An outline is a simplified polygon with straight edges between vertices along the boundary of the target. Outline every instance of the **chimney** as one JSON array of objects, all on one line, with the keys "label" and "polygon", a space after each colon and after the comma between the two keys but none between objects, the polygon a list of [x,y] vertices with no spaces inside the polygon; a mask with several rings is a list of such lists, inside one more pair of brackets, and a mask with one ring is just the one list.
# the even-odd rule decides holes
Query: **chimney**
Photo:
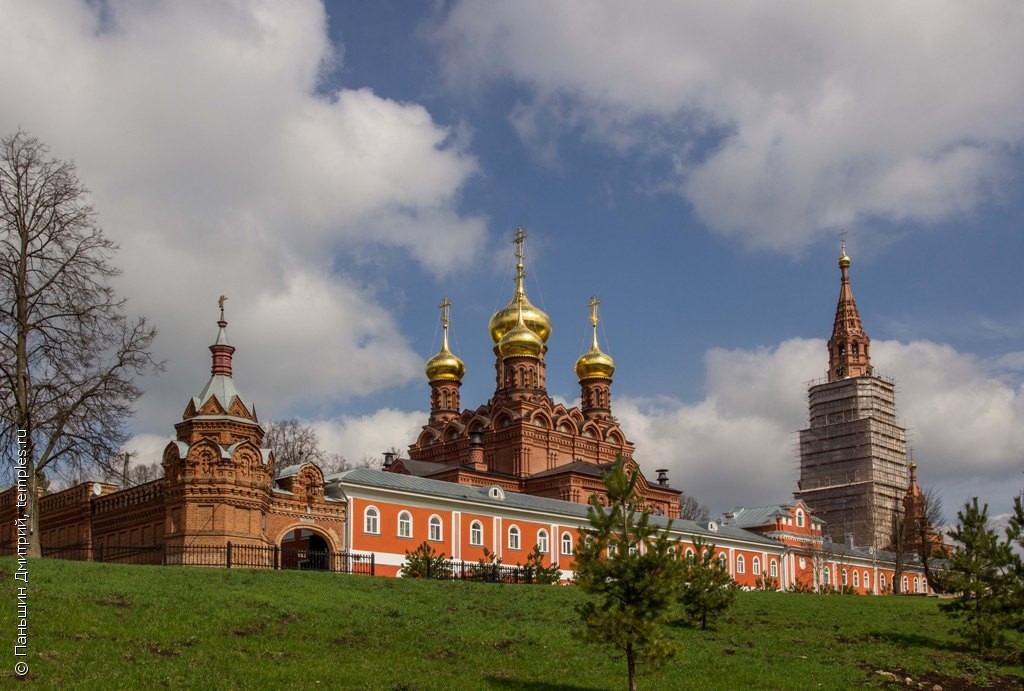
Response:
[{"label": "chimney", "polygon": [[469,449],[469,465],[476,470],[486,470],[486,465],[484,459],[484,451],[483,434],[479,431],[475,431],[470,434]]},{"label": "chimney", "polygon": [[383,452],[383,469],[388,469],[393,463],[395,459],[395,452]]},{"label": "chimney", "polygon": [[855,537],[854,533],[847,533],[846,538],[846,546],[851,549],[855,547]]},{"label": "chimney", "polygon": [[668,469],[656,469],[657,477],[657,481],[659,486],[665,487],[669,486]]}]

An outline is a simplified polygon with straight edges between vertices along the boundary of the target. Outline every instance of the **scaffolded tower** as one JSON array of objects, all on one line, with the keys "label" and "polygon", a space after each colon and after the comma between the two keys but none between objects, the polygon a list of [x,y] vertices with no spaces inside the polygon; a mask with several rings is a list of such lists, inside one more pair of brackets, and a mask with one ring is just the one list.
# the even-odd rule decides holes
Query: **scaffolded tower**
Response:
[{"label": "scaffolded tower", "polygon": [[838,263],[841,271],[841,287],[832,336],[828,343],[829,367],[826,381],[809,387],[810,427],[800,431],[800,476],[796,498],[801,499],[826,523],[826,532],[835,541],[845,541],[851,534],[856,545],[883,548],[891,543],[894,517],[898,514],[907,483],[906,430],[897,423],[893,380],[874,375],[870,359],[870,340],[863,329],[849,282],[850,258],[846,255],[844,242]]}]

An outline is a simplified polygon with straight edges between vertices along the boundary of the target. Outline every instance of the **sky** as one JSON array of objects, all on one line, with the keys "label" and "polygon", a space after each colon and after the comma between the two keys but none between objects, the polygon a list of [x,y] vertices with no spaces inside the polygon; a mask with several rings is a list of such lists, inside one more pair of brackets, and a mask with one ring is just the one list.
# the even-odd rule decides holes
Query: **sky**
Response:
[{"label": "sky", "polygon": [[574,362],[589,346],[588,300],[601,298],[600,346],[616,359],[612,406],[646,473],[666,466],[672,483],[717,512],[790,500],[798,475],[797,431],[807,425],[806,386],[823,377],[839,286],[839,231],[846,229],[853,289],[878,371],[897,382],[897,406],[923,485],[939,489],[949,518],[973,495],[1004,513],[1024,486],[1024,287],[1019,268],[1024,244],[1024,6],[1015,0],[826,3],[522,1],[512,2],[227,2],[0,0],[0,135],[23,129],[45,141],[56,158],[74,161],[106,234],[119,243],[117,290],[160,329],[155,350],[167,369],[140,382],[145,391],[130,426],[136,463],[156,463],[187,403],[207,380],[219,295],[225,295],[236,383],[264,421],[296,417],[316,427],[325,448],[354,461],[412,443],[430,408],[423,363],[441,346],[437,303],[450,296],[452,349],[467,363],[461,403],[476,408],[494,393],[494,370],[487,321],[513,294],[515,227],[526,229],[526,292],[554,323],[547,357],[549,394],[569,404],[579,400]]}]

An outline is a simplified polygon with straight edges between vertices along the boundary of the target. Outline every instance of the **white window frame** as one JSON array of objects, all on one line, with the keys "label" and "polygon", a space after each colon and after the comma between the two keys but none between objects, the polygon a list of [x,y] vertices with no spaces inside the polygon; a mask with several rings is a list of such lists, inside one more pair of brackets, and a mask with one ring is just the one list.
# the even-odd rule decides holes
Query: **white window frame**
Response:
[{"label": "white window frame", "polygon": [[367,506],[364,510],[364,534],[380,535],[380,511],[374,506]]},{"label": "white window frame", "polygon": [[443,542],[443,522],[439,515],[434,514],[429,518],[428,527],[428,536],[431,541],[439,542]]},{"label": "white window frame", "polygon": [[521,550],[521,531],[517,525],[511,525],[508,529],[508,550]]},{"label": "white window frame", "polygon": [[752,560],[752,574],[756,576],[761,575],[761,565],[759,557],[755,556]]},{"label": "white window frame", "polygon": [[573,553],[573,542],[571,534],[567,530],[561,534],[561,555],[566,556],[571,556]]},{"label": "white window frame", "polygon": [[805,516],[803,510],[799,509],[796,512],[796,523],[797,527],[805,527]]},{"label": "white window frame", "polygon": [[483,546],[483,526],[481,522],[475,519],[470,526],[470,545],[477,546]]},{"label": "white window frame", "polygon": [[860,588],[859,572],[854,569],[853,572],[853,587],[855,588]]},{"label": "white window frame", "polygon": [[736,566],[736,572],[739,576],[739,574],[745,574],[745,560],[744,555],[740,554],[735,556]]},{"label": "white window frame", "polygon": [[770,578],[778,578],[778,561],[774,559],[770,559]]},{"label": "white window frame", "polygon": [[412,514],[407,511],[400,511],[398,515],[398,537],[404,538],[410,540],[412,539]]},{"label": "white window frame", "polygon": [[537,545],[540,552],[546,554],[549,550],[549,539],[548,532],[544,529],[539,529],[537,535]]}]

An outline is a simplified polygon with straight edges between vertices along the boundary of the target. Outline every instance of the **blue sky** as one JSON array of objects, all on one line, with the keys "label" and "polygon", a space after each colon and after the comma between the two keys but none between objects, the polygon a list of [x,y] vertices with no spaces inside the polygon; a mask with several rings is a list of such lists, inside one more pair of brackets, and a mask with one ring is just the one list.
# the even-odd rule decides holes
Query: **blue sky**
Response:
[{"label": "blue sky", "polygon": [[879,370],[898,381],[898,405],[924,484],[940,488],[950,514],[974,493],[1002,512],[1024,485],[1024,310],[1019,264],[1024,248],[1024,10],[1011,1],[974,6],[945,2],[823,4],[546,2],[332,3],[0,2],[0,37],[8,54],[1,87],[0,132],[23,127],[78,164],[107,233],[120,243],[121,291],[160,328],[158,349],[168,371],[147,379],[133,427],[139,462],[155,462],[186,402],[206,381],[218,294],[226,294],[237,383],[265,420],[296,415],[316,426],[326,446],[353,460],[410,442],[425,418],[429,396],[421,365],[439,346],[437,302],[452,297],[453,345],[467,365],[462,404],[483,404],[494,390],[487,319],[511,297],[515,227],[527,229],[527,293],[552,316],[547,388],[562,401],[579,397],[572,364],[589,344],[586,304],[593,293],[602,298],[600,342],[617,361],[612,403],[646,470],[668,466],[672,482],[716,510],[788,500],[796,482],[795,432],[806,423],[805,382],[822,375],[838,290],[838,231],[847,228],[853,287]]}]

